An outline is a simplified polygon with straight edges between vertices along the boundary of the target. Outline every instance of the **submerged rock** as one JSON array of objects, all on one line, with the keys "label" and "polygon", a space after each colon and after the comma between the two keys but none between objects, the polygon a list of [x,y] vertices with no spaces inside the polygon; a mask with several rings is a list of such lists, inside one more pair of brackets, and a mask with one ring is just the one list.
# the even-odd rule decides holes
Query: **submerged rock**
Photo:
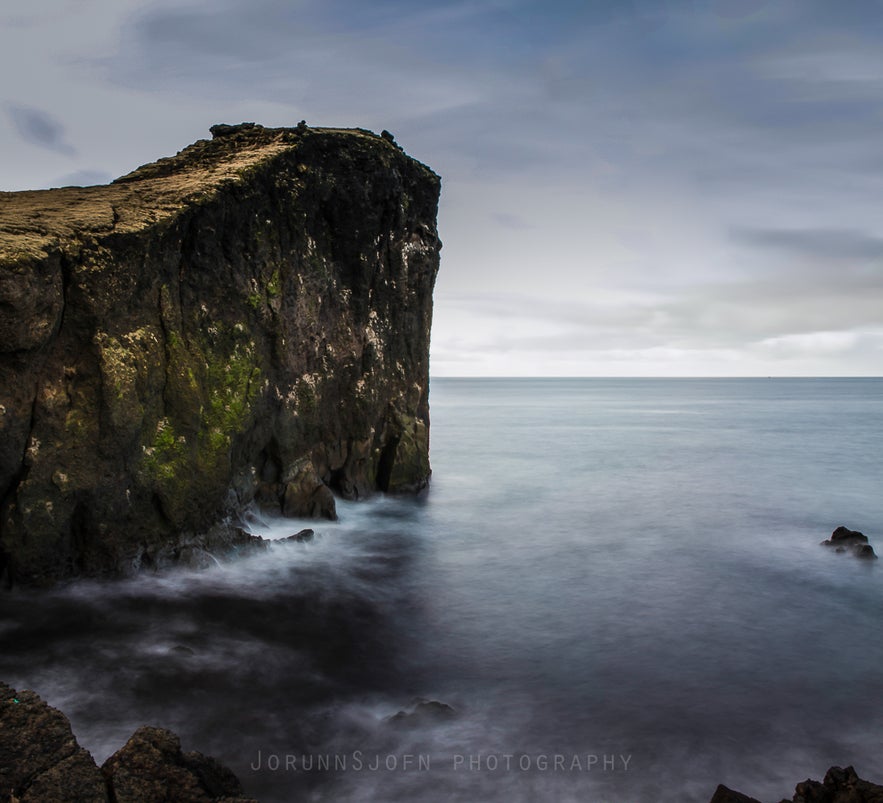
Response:
[{"label": "submerged rock", "polygon": [[167,730],[148,727],[139,728],[124,747],[107,760],[100,771],[89,752],[79,745],[64,714],[48,705],[32,691],[18,692],[0,681],[0,803],[157,803],[161,801],[180,803],[217,803],[222,802],[257,803],[243,795],[241,784],[232,772],[215,760],[196,752],[182,753],[178,736]]},{"label": "submerged rock", "polygon": [[[333,491],[351,499],[377,492],[414,492],[426,486],[429,476],[428,352],[433,290],[441,246],[435,229],[440,179],[388,139],[366,131],[310,128],[272,129],[248,123],[213,126],[212,136],[104,186],[0,194],[0,579],[43,585],[71,575],[117,575],[180,560],[197,564],[239,546],[212,524],[232,520],[254,500],[292,516],[335,517]],[[196,554],[182,546],[198,541]]]},{"label": "submerged rock", "polygon": [[850,552],[858,557],[868,559],[876,559],[877,557],[872,546],[868,542],[867,536],[861,532],[848,529],[844,526],[839,526],[833,532],[830,538],[820,543],[825,546],[832,547],[839,553]]},{"label": "submerged rock", "polygon": [[304,542],[312,540],[315,534],[314,530],[309,528],[301,530],[298,532],[283,539],[287,541]]},{"label": "submerged rock", "polygon": [[421,700],[408,711],[402,710],[384,720],[393,725],[400,725],[413,726],[449,720],[457,715],[455,709],[443,702],[432,700]]},{"label": "submerged rock", "polygon": [[[780,803],[883,803],[883,786],[860,779],[851,765],[844,769],[835,766],[829,769],[822,783],[810,779],[797,784],[792,800],[783,799]],[[720,785],[709,803],[761,803],[755,799],[733,791]]]},{"label": "submerged rock", "polygon": [[862,544],[854,547],[853,551],[855,555],[861,558],[867,558],[876,559],[877,557],[872,546],[869,544]]}]

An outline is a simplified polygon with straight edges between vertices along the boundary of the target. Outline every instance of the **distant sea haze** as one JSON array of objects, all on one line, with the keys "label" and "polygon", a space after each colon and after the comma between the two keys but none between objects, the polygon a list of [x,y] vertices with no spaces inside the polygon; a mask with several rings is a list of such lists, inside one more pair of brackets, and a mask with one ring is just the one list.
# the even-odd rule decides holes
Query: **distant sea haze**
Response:
[{"label": "distant sea haze", "polygon": [[436,378],[430,383],[432,487],[418,499],[388,497],[339,505],[340,522],[309,523],[251,516],[252,530],[279,539],[308,525],[317,531],[312,541],[274,543],[267,554],[199,572],[179,572],[111,584],[79,583],[48,593],[20,592],[0,597],[0,677],[15,688],[32,688],[69,715],[79,739],[101,762],[141,723],[172,727],[185,747],[213,755],[233,768],[249,793],[265,803],[292,801],[589,801],[593,803],[707,803],[719,782],[766,801],[791,796],[795,782],[852,763],[863,778],[883,783],[883,638],[883,565],[819,546],[838,524],[863,531],[883,553],[883,379],[557,380]]}]

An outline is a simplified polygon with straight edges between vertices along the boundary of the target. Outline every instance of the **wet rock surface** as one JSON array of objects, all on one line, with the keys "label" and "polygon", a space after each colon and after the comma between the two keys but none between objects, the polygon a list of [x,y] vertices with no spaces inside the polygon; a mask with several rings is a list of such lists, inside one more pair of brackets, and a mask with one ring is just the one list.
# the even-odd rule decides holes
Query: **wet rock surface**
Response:
[{"label": "wet rock surface", "polygon": [[723,785],[719,785],[709,803],[761,803],[757,799],[744,795],[729,788]]},{"label": "wet rock surface", "polygon": [[444,722],[456,717],[456,710],[448,704],[434,700],[421,700],[416,701],[408,710],[402,710],[386,718],[387,723],[394,726],[418,726],[435,723]]},{"label": "wet rock surface", "polygon": [[335,518],[334,493],[352,500],[377,492],[416,492],[429,482],[428,346],[440,243],[435,229],[440,179],[387,138],[359,129],[267,129],[255,124],[221,125],[207,139],[103,186],[0,194],[0,576],[7,582],[47,585],[71,575],[116,576],[180,560],[186,564],[242,548],[233,529],[240,512],[253,502],[290,515]]},{"label": "wet rock surface", "polygon": [[312,528],[305,528],[292,535],[288,536],[283,540],[287,541],[304,542],[310,541],[314,538],[315,532]]},{"label": "wet rock surface", "polygon": [[191,803],[212,803],[216,801],[244,801],[241,784],[233,773],[215,760],[196,752],[183,753],[177,735],[165,729],[143,726],[137,730],[125,745],[105,762],[101,769],[115,803],[157,803],[161,801],[187,801]]},{"label": "wet rock surface", "polygon": [[23,803],[52,803],[75,800],[85,803],[106,803],[109,799],[104,780],[91,755],[77,743],[67,719],[60,711],[45,704],[34,692],[25,690],[18,692],[0,681],[0,803],[7,803],[14,798]]},{"label": "wet rock surface", "polygon": [[[830,768],[826,774],[823,782],[808,780],[797,784],[794,795],[790,800],[784,799],[779,803],[883,803],[883,786],[860,779],[853,767],[840,768],[835,766]],[[760,803],[760,801],[729,789],[721,784],[709,803]]]},{"label": "wet rock surface", "polygon": [[833,548],[836,552],[841,553],[849,552],[857,557],[865,559],[877,559],[876,554],[866,535],[862,532],[849,529],[844,526],[838,526],[833,532],[830,538],[822,542],[822,545]]},{"label": "wet rock surface", "polygon": [[177,736],[167,729],[140,727],[123,748],[108,759],[100,770],[89,752],[79,745],[64,714],[44,702],[32,691],[17,691],[0,682],[0,803],[176,803],[255,802],[243,795],[241,784],[233,773],[215,760],[196,752],[183,753]]}]

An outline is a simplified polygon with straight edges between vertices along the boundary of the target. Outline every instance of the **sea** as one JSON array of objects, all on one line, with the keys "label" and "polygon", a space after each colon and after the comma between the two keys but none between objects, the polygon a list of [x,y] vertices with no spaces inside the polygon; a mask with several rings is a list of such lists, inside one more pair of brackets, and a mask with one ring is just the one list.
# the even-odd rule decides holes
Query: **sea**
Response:
[{"label": "sea", "polygon": [[[853,765],[860,776],[883,784],[883,561],[861,559],[819,545],[839,525],[863,531],[883,554],[883,379],[433,379],[431,383],[431,485],[422,495],[338,502],[339,522],[291,521],[250,513],[248,528],[274,541],[265,553],[197,571],[175,571],[114,582],[79,581],[47,592],[18,590],[0,595],[0,679],[17,688],[30,688],[68,715],[79,741],[101,763],[143,723],[173,729],[185,749],[214,756],[234,770],[248,794],[265,803],[380,801],[647,803],[707,803],[719,782],[766,802],[790,798],[798,781],[822,777],[830,765]],[[310,542],[282,540],[306,526],[316,531]]]}]

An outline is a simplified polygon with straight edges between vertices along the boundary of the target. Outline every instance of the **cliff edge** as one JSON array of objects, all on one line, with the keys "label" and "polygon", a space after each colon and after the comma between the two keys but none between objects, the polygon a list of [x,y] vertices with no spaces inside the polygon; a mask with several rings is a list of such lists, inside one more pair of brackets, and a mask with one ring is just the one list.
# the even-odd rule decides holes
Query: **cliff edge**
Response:
[{"label": "cliff edge", "polygon": [[254,503],[290,516],[335,516],[333,493],[352,499],[378,491],[415,491],[428,482],[428,353],[433,291],[441,246],[435,229],[440,180],[430,169],[405,155],[388,134],[332,129],[272,129],[246,124],[213,127],[212,136],[104,186],[0,194],[0,574],[15,582],[42,584],[73,575],[113,575],[186,558],[193,545],[243,543],[235,528],[214,526]]}]

